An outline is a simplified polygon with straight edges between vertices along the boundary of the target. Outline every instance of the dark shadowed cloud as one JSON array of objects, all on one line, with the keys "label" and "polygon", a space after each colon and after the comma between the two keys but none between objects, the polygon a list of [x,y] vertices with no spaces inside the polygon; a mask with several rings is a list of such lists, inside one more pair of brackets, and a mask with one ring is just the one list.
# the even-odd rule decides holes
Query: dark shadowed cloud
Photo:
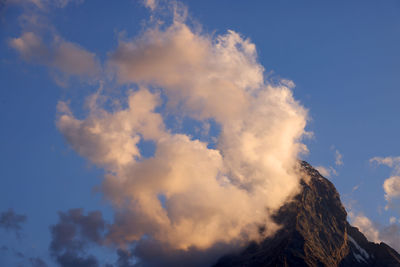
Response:
[{"label": "dark shadowed cloud", "polygon": [[50,227],[52,238],[50,249],[51,254],[59,265],[63,267],[90,267],[99,266],[97,259],[91,255],[87,255],[86,250],[91,244],[101,244],[103,239],[103,234],[106,225],[102,217],[101,212],[97,211],[89,212],[86,216],[82,209],[72,209],[68,211],[59,213],[59,221],[57,224]]},{"label": "dark shadowed cloud", "polygon": [[117,251],[118,259],[116,263],[116,266],[119,267],[131,267],[135,266],[133,262],[132,261],[132,254],[127,250],[118,249]]},{"label": "dark shadowed cloud", "polygon": [[48,266],[45,261],[40,258],[36,257],[32,258],[30,258],[29,261],[32,267],[46,267]]},{"label": "dark shadowed cloud", "polygon": [[93,255],[85,256],[79,256],[77,252],[66,252],[56,257],[57,261],[60,266],[65,267],[95,267],[100,266],[97,260]]},{"label": "dark shadowed cloud", "polygon": [[10,209],[4,212],[0,213],[0,228],[2,228],[6,230],[7,231],[14,232],[19,239],[20,236],[20,232],[22,228],[21,224],[25,223],[27,219],[26,215],[23,215],[15,213],[13,209],[10,208]]},{"label": "dark shadowed cloud", "polygon": [[131,255],[135,256],[137,260],[137,265],[122,265],[117,267],[140,266],[150,267],[163,266],[169,267],[178,266],[188,266],[195,267],[210,266],[214,265],[221,256],[236,250],[240,250],[240,246],[236,246],[233,244],[228,245],[223,243],[218,243],[207,249],[199,249],[195,247],[191,247],[186,250],[175,250],[156,241],[148,239],[144,239],[137,243],[131,251]]}]

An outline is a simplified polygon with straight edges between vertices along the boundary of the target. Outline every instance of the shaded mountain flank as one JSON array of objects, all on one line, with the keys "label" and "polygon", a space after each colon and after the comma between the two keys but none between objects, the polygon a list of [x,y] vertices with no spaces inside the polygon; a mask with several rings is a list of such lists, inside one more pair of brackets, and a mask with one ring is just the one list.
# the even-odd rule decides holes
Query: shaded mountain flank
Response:
[{"label": "shaded mountain flank", "polygon": [[220,259],[214,267],[292,266],[356,266],[377,266],[381,267],[390,266],[400,266],[400,255],[393,249],[383,242],[379,244],[368,241],[364,235],[355,227],[351,226],[346,220],[347,214],[341,202],[340,197],[333,184],[325,178],[321,176],[319,172],[306,162],[302,161],[301,167],[305,174],[311,178],[303,178],[301,182],[302,190],[291,202],[281,207],[275,217],[276,221],[283,226],[273,237],[269,237],[259,243],[251,243],[242,252],[225,256]]}]

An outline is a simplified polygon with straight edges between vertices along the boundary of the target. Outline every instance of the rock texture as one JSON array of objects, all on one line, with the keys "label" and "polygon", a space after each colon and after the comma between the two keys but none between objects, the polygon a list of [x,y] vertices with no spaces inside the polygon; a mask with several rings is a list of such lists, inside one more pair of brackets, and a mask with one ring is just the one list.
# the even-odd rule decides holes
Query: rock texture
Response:
[{"label": "rock texture", "polygon": [[283,226],[281,230],[272,237],[266,239],[260,243],[252,243],[241,253],[225,256],[218,261],[215,267],[229,267],[278,266],[377,266],[381,267],[390,266],[400,266],[400,255],[393,249],[384,243],[377,244],[368,241],[362,233],[356,228],[351,226],[346,220],[347,214],[341,202],[340,197],[333,184],[322,176],[306,162],[300,162],[304,175],[301,184],[302,188],[301,193],[296,196],[294,200],[281,208],[276,215],[275,220]]}]

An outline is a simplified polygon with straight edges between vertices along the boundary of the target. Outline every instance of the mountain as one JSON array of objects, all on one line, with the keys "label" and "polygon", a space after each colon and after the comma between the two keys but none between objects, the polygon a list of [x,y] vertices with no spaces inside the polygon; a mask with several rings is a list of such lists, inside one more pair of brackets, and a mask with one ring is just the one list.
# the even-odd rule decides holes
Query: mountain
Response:
[{"label": "mountain", "polygon": [[223,256],[214,267],[222,267],[297,266],[339,266],[343,267],[352,266],[376,266],[383,267],[400,266],[400,255],[393,249],[384,243],[377,244],[369,241],[357,228],[350,225],[346,220],[347,214],[341,202],[340,197],[333,184],[325,178],[309,164],[303,161],[301,165],[303,176],[301,182],[302,190],[292,201],[281,207],[274,218],[282,227],[273,237],[267,238],[259,243],[252,243],[239,253]]}]

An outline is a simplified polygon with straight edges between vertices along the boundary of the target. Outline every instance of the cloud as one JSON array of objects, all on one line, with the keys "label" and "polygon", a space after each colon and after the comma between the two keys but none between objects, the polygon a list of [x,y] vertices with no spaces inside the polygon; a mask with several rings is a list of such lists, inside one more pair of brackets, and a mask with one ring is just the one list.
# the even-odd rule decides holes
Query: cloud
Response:
[{"label": "cloud", "polygon": [[380,240],[380,235],[379,231],[369,218],[362,214],[357,214],[357,215],[352,212],[348,212],[349,216],[352,226],[353,225],[359,229],[367,238],[370,241],[378,243],[382,240]]},{"label": "cloud", "polygon": [[94,94],[89,98],[88,103],[90,110],[90,115],[84,120],[78,120],[74,118],[67,105],[63,102],[58,103],[58,109],[60,116],[57,122],[58,127],[77,152],[91,160],[92,162],[101,166],[105,166],[109,169],[116,170],[123,167],[136,159],[140,158],[140,152],[137,146],[140,139],[158,139],[165,135],[163,120],[160,114],[153,111],[160,103],[159,95],[150,93],[147,89],[142,89],[130,94],[128,100],[128,108],[111,114],[97,105],[99,94]]},{"label": "cloud", "polygon": [[89,76],[93,76],[99,73],[100,69],[100,65],[94,54],[87,51],[83,48],[76,44],[63,40],[59,36],[55,36],[51,44],[47,45],[43,42],[42,38],[33,32],[24,32],[20,37],[12,38],[9,42],[10,46],[16,50],[24,60],[48,66],[54,68],[67,75]]},{"label": "cloud", "polygon": [[148,8],[153,11],[154,10],[156,9],[158,3],[157,2],[159,1],[155,0],[143,0],[143,4]]},{"label": "cloud", "polygon": [[93,255],[85,256],[78,256],[76,253],[66,252],[62,254],[58,256],[57,255],[57,260],[58,264],[62,267],[99,267],[100,265],[97,260]]},{"label": "cloud", "polygon": [[352,189],[352,192],[354,192],[358,190],[360,188],[361,184],[357,184],[359,185],[355,185]]},{"label": "cloud", "polygon": [[24,259],[25,257],[25,255],[21,252],[17,251],[15,252],[14,252],[16,257],[21,258],[19,259]]},{"label": "cloud", "polygon": [[383,187],[385,194],[385,198],[388,202],[388,204],[385,208],[385,209],[389,209],[392,205],[393,204],[393,200],[396,199],[400,198],[400,157],[375,157],[371,159],[370,158],[370,163],[376,163],[379,165],[385,165],[393,169],[392,171],[392,175],[384,181],[383,186]]},{"label": "cloud", "polygon": [[232,249],[237,249],[234,244],[228,246],[225,244],[215,244],[210,248],[206,250],[192,247],[186,250],[175,250],[154,240],[144,240],[132,249],[129,253],[125,255],[125,258],[130,264],[133,257],[137,260],[137,265],[121,265],[121,267],[134,266],[144,266],[148,267],[163,266],[189,266],[194,267],[213,266],[222,255],[226,255],[232,251]]},{"label": "cloud", "polygon": [[23,60],[35,64],[43,65],[49,68],[51,74],[55,81],[59,86],[66,87],[71,78],[76,77],[81,81],[93,83],[98,81],[102,68],[100,62],[95,54],[75,43],[63,39],[49,19],[49,13],[53,11],[57,8],[63,8],[72,3],[78,4],[83,2],[83,0],[12,0],[6,2],[6,7],[9,5],[18,5],[22,11],[18,18],[18,23],[21,29],[21,33],[18,37],[9,38],[8,42],[9,46],[15,50]]},{"label": "cloud", "polygon": [[[101,189],[105,196],[113,205],[115,217],[105,237],[107,241],[122,248],[132,245],[137,248],[131,252],[147,263],[169,257],[172,263],[184,258],[186,262],[202,255],[217,255],[213,252],[238,246],[250,240],[260,238],[259,227],[266,227],[265,235],[273,234],[278,227],[269,216],[297,192],[300,178],[296,170],[300,153],[306,152],[307,148],[301,141],[306,132],[307,110],[294,98],[288,80],[277,83],[266,81],[263,75],[264,68],[259,64],[255,45],[234,31],[215,36],[195,31],[185,24],[183,13],[176,10],[172,24],[147,28],[141,35],[129,40],[120,40],[117,48],[109,54],[108,65],[120,86],[133,88],[119,108],[107,109],[107,96],[98,92],[89,97],[87,104],[90,113],[84,118],[76,118],[65,102],[59,102],[57,126],[71,146],[81,155],[104,169],[106,173]],[[211,121],[221,128],[215,146],[209,146],[210,136],[201,140],[182,131],[173,131],[169,126],[167,117],[175,119],[189,118],[203,125]],[[144,141],[154,142],[155,151],[153,156],[144,157],[139,144]]]},{"label": "cloud", "polygon": [[333,175],[337,176],[338,174],[336,170],[331,166],[327,167],[329,168],[322,166],[316,166],[315,169],[317,169],[320,173],[323,176],[329,178],[330,178],[332,174]]},{"label": "cloud", "polygon": [[338,166],[342,166],[343,164],[343,156],[336,148],[335,153],[335,164]]},{"label": "cloud", "polygon": [[20,232],[22,228],[21,224],[25,223],[27,219],[26,215],[23,215],[15,213],[13,209],[10,208],[9,210],[4,212],[0,213],[0,228],[2,228],[8,231],[11,231],[15,233],[18,238],[20,236]]},{"label": "cloud", "polygon": [[40,258],[36,257],[32,258],[30,258],[29,261],[32,267],[46,267],[48,266],[44,260]]},{"label": "cloud", "polygon": [[[334,167],[330,166],[329,167],[321,166],[316,166],[315,168],[319,171],[322,176],[329,178],[334,175],[334,176],[338,176],[338,172],[337,171]],[[343,164],[343,157],[341,153],[332,145],[330,149],[333,150],[335,150],[335,165],[338,166],[342,166]]]},{"label": "cloud", "polygon": [[384,242],[388,244],[393,248],[399,252],[400,252],[400,228],[399,224],[398,224],[393,223],[388,226],[384,227],[380,230],[380,237]]},{"label": "cloud", "polygon": [[[193,33],[190,28],[184,24],[176,22],[164,31],[156,29],[150,29],[137,39],[130,42],[121,41],[116,51],[111,54],[110,65],[115,68],[118,79],[121,83],[153,84],[162,87],[171,99],[170,106],[181,104],[194,116],[200,118],[215,117],[219,121],[237,117],[250,104],[249,93],[258,89],[263,85],[262,66],[257,63],[255,47],[249,40],[243,40],[237,33],[230,31],[225,35],[217,37],[215,41],[206,36]],[[258,90],[261,98],[263,92]],[[281,97],[277,91],[276,98]],[[286,96],[291,97],[288,90]],[[285,97],[282,93],[283,101]]]},{"label": "cloud", "polygon": [[370,159],[370,163],[376,163],[379,165],[387,165],[385,166],[396,168],[394,169],[399,170],[400,166],[400,157],[375,157]]},{"label": "cloud", "polygon": [[96,211],[91,212],[86,215],[84,214],[82,209],[72,209],[67,212],[59,212],[59,221],[57,224],[50,227],[52,239],[50,246],[51,255],[55,258],[58,264],[63,267],[70,267],[74,266],[89,267],[99,266],[97,259],[93,255],[89,255],[84,251],[92,244],[96,244],[100,245],[103,241],[103,236],[106,226],[101,213],[102,212]]},{"label": "cloud", "polygon": [[319,171],[317,172],[320,172],[321,175],[325,177],[330,177],[331,173],[330,175],[330,170],[327,168],[323,166],[316,166],[315,169]]},{"label": "cloud", "polygon": [[390,225],[384,226],[372,222],[369,218],[362,214],[354,214],[353,212],[349,212],[350,222],[356,227],[366,236],[368,240],[377,243],[384,242],[388,244],[393,248],[398,251],[400,251],[400,226],[391,220]]},{"label": "cloud", "polygon": [[388,201],[390,201],[395,198],[399,198],[400,196],[400,176],[392,176],[384,181],[383,187],[385,192],[385,199]]},{"label": "cloud", "polygon": [[63,8],[67,6],[68,4],[72,3],[79,4],[83,2],[83,0],[5,0],[6,4],[10,4],[28,6],[33,6],[41,10],[45,10],[51,7],[56,8]]},{"label": "cloud", "polygon": [[[258,63],[256,47],[250,40],[231,30],[224,34],[215,36],[195,30],[186,24],[187,10],[175,1],[168,10],[173,12],[172,24],[162,23],[152,15],[151,22],[157,21],[157,26],[145,28],[142,34],[132,39],[119,40],[117,47],[108,54],[107,69],[121,88],[131,87],[120,107],[107,107],[108,97],[99,90],[87,99],[88,115],[77,118],[64,101],[58,104],[57,126],[73,149],[82,156],[105,170],[105,177],[100,189],[114,207],[114,221],[106,226],[99,213],[84,214],[82,210],[72,210],[61,214],[59,223],[51,227],[52,241],[50,247],[51,254],[61,266],[96,266],[99,262],[84,250],[92,244],[117,246],[131,257],[139,256],[143,264],[163,260],[170,262],[189,262],[194,259],[210,262],[217,254],[252,240],[261,238],[259,231],[260,227],[266,228],[265,235],[273,234],[278,227],[270,216],[297,192],[300,179],[296,169],[299,155],[308,151],[301,138],[310,134],[305,131],[307,111],[293,96],[294,82],[287,80],[272,82],[265,79],[263,66]],[[103,70],[96,55],[79,45],[64,39],[47,19],[49,10],[54,7],[65,7],[70,1],[27,0],[15,2],[23,5],[24,13],[21,17],[21,35],[9,40],[9,45],[26,61],[46,66],[63,77],[55,79],[62,85],[70,76],[92,79],[101,84],[100,74]],[[170,128],[168,117],[176,121],[188,118],[202,125],[202,139]],[[144,141],[155,145],[154,155],[145,157],[141,147]],[[145,0],[145,5],[152,10],[158,7],[158,0]],[[210,124],[220,127],[219,137],[212,136]],[[125,249],[131,245],[136,249],[130,251]]]}]

